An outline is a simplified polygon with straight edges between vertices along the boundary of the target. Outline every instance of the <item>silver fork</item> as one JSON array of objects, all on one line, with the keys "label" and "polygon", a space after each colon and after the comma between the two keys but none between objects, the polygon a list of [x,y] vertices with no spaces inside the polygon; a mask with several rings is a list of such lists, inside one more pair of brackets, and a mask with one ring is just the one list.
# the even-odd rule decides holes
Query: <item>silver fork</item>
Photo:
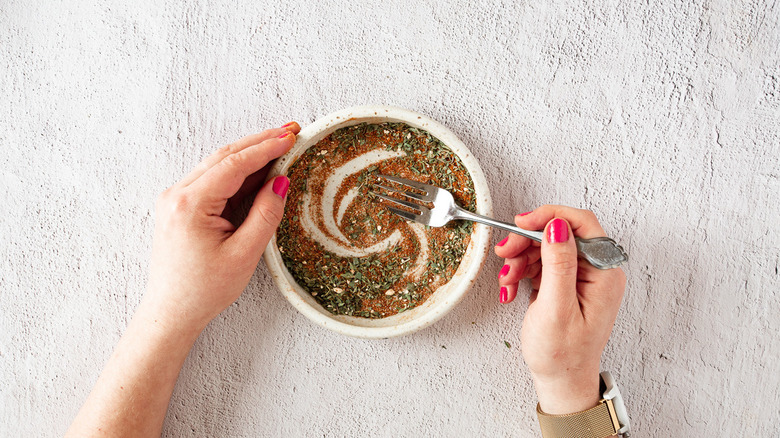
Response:
[{"label": "silver fork", "polygon": [[[450,192],[446,190],[435,186],[397,177],[384,175],[376,175],[382,179],[394,182],[404,187],[404,189],[398,189],[379,184],[373,185],[388,192],[401,194],[411,199],[425,203],[432,203],[434,208],[429,208],[423,205],[405,200],[391,197],[372,190],[372,194],[390,203],[411,209],[414,213],[391,206],[386,206],[391,212],[403,218],[433,227],[441,227],[453,220],[468,220],[485,224],[497,228],[524,236],[540,243],[543,237],[543,232],[526,230],[513,225],[470,212],[458,206]],[[614,240],[607,237],[597,237],[589,239],[575,238],[576,243],[579,254],[595,267],[599,269],[607,269],[616,268],[628,260],[626,252]]]}]

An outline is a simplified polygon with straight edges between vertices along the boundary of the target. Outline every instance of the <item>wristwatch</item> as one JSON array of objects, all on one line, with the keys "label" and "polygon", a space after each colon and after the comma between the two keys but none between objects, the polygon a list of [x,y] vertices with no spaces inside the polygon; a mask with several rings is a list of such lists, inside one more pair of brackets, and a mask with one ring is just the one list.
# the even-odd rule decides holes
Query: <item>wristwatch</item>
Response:
[{"label": "wristwatch", "polygon": [[543,438],[601,438],[618,435],[629,437],[630,433],[630,424],[626,408],[620,392],[610,373],[605,371],[600,373],[603,396],[596,407],[578,413],[559,415],[545,414],[537,403],[537,414],[542,432]]}]

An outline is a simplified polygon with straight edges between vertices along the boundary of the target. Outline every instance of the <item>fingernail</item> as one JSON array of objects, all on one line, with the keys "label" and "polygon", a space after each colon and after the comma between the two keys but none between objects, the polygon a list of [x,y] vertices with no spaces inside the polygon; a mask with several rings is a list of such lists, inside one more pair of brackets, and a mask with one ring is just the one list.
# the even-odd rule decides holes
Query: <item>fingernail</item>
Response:
[{"label": "fingernail", "polygon": [[507,275],[509,273],[510,267],[509,265],[505,264],[500,271],[498,275],[499,280],[500,279]]},{"label": "fingernail", "polygon": [[288,131],[278,137],[278,138],[283,139],[289,136],[294,135],[292,133]]},{"label": "fingernail", "polygon": [[505,245],[506,244],[508,240],[508,235],[507,237],[500,241],[497,245],[497,246],[501,247]]},{"label": "fingernail", "polygon": [[285,176],[280,176],[274,180],[272,188],[273,192],[282,198],[284,198],[289,188],[290,183],[289,179]]},{"label": "fingernail", "polygon": [[501,287],[500,292],[500,302],[502,303],[506,303],[508,299],[508,292],[506,287]]},{"label": "fingernail", "polygon": [[281,126],[283,127],[281,128],[286,128],[291,127],[297,122],[290,122]]},{"label": "fingernail", "polygon": [[519,216],[525,216],[531,213],[532,213],[532,211],[529,211],[519,214]]},{"label": "fingernail", "polygon": [[549,243],[562,243],[568,241],[569,236],[569,232],[567,223],[563,219],[557,218],[550,223],[548,227],[547,238]]}]

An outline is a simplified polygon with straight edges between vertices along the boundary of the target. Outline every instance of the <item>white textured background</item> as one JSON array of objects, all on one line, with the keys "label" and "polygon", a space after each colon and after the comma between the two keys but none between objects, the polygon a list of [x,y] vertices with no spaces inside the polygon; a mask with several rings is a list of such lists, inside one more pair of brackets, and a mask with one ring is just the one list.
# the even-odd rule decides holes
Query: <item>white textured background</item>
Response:
[{"label": "white textured background", "polygon": [[[478,156],[491,184],[498,217],[506,218],[544,203],[562,203],[595,210],[607,229],[631,254],[628,291],[603,363],[622,383],[637,436],[779,436],[780,418],[780,235],[780,5],[775,1],[634,1],[552,2],[474,1],[298,2],[136,1],[127,3],[2,0],[0,4],[0,369],[0,436],[60,436],[77,412],[142,296],[146,280],[155,197],[214,149],[241,136],[296,119],[304,125],[329,112],[356,104],[388,103],[425,113],[449,126]],[[502,262],[491,257],[478,284],[458,308],[430,329],[401,339],[370,341],[349,339],[317,328],[293,310],[274,288],[262,263],[242,298],[206,329],[183,368],[166,420],[164,436],[406,436],[536,436],[535,395],[521,356],[518,332],[526,300],[499,306],[495,276]]]}]

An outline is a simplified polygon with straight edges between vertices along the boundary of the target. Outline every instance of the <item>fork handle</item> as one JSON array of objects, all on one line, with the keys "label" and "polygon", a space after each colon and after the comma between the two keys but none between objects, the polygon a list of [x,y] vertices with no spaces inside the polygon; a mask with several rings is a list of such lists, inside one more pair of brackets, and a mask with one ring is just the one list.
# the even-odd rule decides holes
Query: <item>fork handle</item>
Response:
[{"label": "fork handle", "polygon": [[[599,269],[611,269],[619,266],[628,260],[628,256],[621,246],[611,239],[607,237],[599,237],[588,239],[583,239],[575,237],[576,246],[579,254],[592,265]],[[508,223],[497,221],[491,218],[476,214],[457,207],[453,213],[453,219],[463,219],[481,223],[497,228],[521,235],[541,243],[543,236],[543,231],[531,231],[520,228]]]},{"label": "fork handle", "polygon": [[495,220],[491,218],[473,213],[459,208],[453,215],[455,219],[463,219],[481,223],[529,238],[537,242],[541,242],[543,237],[543,231],[534,231],[526,230],[505,222]]}]

